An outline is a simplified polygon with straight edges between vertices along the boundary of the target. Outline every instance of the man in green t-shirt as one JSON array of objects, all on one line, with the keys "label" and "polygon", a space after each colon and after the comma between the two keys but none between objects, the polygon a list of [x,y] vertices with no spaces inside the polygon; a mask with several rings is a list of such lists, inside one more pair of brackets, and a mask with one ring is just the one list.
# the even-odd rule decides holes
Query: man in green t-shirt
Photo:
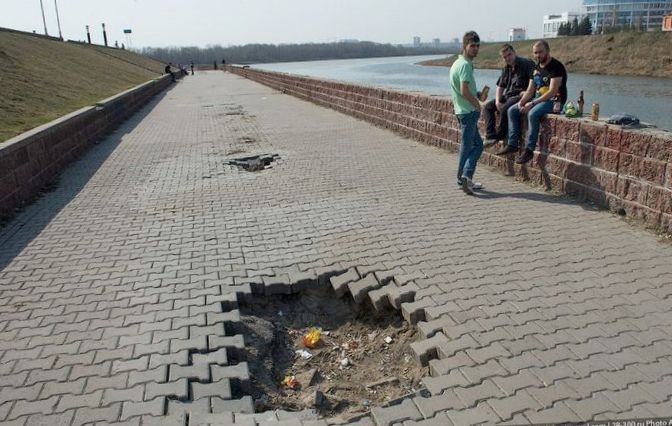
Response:
[{"label": "man in green t-shirt", "polygon": [[472,60],[477,56],[480,46],[480,38],[476,32],[470,31],[463,36],[462,53],[450,68],[450,80],[454,110],[460,124],[461,136],[461,141],[458,164],[458,184],[466,194],[473,195],[473,190],[482,188],[481,184],[473,181],[477,163],[483,151],[483,141],[479,133],[477,125],[481,112],[481,104],[478,99],[478,95],[474,76]]}]

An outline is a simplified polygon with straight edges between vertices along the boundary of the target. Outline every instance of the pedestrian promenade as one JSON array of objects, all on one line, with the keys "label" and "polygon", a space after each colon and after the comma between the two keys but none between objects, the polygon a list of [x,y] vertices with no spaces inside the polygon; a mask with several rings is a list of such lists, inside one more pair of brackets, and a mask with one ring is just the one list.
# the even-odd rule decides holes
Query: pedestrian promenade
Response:
[{"label": "pedestrian promenade", "polygon": [[[358,424],[449,425],[513,423],[517,424],[672,416],[672,245],[614,215],[542,191],[481,167],[475,176],[486,188],[474,197],[467,196],[455,185],[456,156],[224,72],[200,72],[179,82],[93,148],[63,174],[58,185],[0,230],[0,424],[185,424],[213,412],[221,424],[269,424],[269,416],[251,415],[249,398],[231,392],[232,378],[242,374],[219,350],[242,344],[226,324],[235,323],[235,294],[257,283],[268,284],[281,277],[323,276],[356,268],[361,274],[374,273],[418,286],[413,307],[423,308],[418,326],[424,335],[431,375],[423,382],[431,396],[412,398],[397,406],[377,410]],[[256,154],[277,154],[277,158],[266,171],[250,172],[226,163],[231,159]],[[291,424],[324,424],[277,413],[273,419]]]}]

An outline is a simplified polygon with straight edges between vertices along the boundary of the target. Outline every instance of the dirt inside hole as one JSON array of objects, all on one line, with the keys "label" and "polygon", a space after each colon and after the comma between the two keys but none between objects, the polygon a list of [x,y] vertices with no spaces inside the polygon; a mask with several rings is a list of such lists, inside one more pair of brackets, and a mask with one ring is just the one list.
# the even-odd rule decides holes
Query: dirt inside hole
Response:
[{"label": "dirt inside hole", "polygon": [[[251,378],[251,392],[257,412],[279,409],[291,411],[313,408],[326,417],[339,416],[345,418],[368,412],[371,408],[419,390],[421,378],[427,374],[427,368],[421,367],[413,357],[409,344],[418,338],[416,329],[403,320],[398,312],[393,310],[377,313],[371,305],[356,306],[349,296],[339,300],[330,289],[305,291],[299,294],[287,296],[255,296],[240,309],[246,342],[247,357]],[[301,339],[311,328],[319,328],[321,332],[320,342],[315,349],[306,348]],[[284,379],[293,377],[296,381],[283,384]]]}]

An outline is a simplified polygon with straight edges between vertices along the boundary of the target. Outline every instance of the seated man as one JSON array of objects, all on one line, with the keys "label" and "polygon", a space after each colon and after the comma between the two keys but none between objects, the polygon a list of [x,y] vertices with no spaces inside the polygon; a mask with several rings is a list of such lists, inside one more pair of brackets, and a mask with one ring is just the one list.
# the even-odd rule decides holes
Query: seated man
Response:
[{"label": "seated man", "polygon": [[533,158],[533,154],[538,138],[540,119],[550,112],[560,112],[567,98],[567,75],[564,65],[550,55],[550,48],[546,40],[538,40],[533,47],[533,53],[537,63],[527,89],[518,103],[510,108],[508,112],[509,129],[508,140],[508,145],[497,153],[497,155],[506,155],[518,151],[518,143],[520,136],[520,118],[523,113],[527,113],[528,129],[526,148],[524,152],[516,159],[516,163],[521,164],[527,163]]},{"label": "seated man", "polygon": [[[511,106],[519,102],[521,95],[528,87],[530,78],[533,73],[535,65],[531,60],[517,56],[514,48],[509,44],[504,44],[500,50],[500,54],[505,63],[505,65],[496,84],[496,93],[495,97],[484,105],[484,117],[486,125],[486,137],[485,146],[489,146],[506,139],[508,132],[508,111]],[[499,116],[499,122],[497,125],[496,112]]]}]

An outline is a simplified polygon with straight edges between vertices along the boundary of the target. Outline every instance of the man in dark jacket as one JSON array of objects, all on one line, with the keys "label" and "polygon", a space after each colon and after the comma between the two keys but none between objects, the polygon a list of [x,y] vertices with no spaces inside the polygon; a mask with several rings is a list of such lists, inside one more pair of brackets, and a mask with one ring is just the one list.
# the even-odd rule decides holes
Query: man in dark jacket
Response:
[{"label": "man in dark jacket", "polygon": [[[486,125],[486,137],[485,146],[489,146],[507,138],[508,130],[508,118],[507,113],[510,107],[519,102],[521,95],[528,87],[529,81],[534,69],[535,65],[533,61],[517,56],[514,48],[509,44],[504,44],[500,50],[500,54],[505,63],[496,85],[496,92],[495,97],[484,105],[484,117]],[[497,115],[499,115],[499,122],[497,122]]]}]

